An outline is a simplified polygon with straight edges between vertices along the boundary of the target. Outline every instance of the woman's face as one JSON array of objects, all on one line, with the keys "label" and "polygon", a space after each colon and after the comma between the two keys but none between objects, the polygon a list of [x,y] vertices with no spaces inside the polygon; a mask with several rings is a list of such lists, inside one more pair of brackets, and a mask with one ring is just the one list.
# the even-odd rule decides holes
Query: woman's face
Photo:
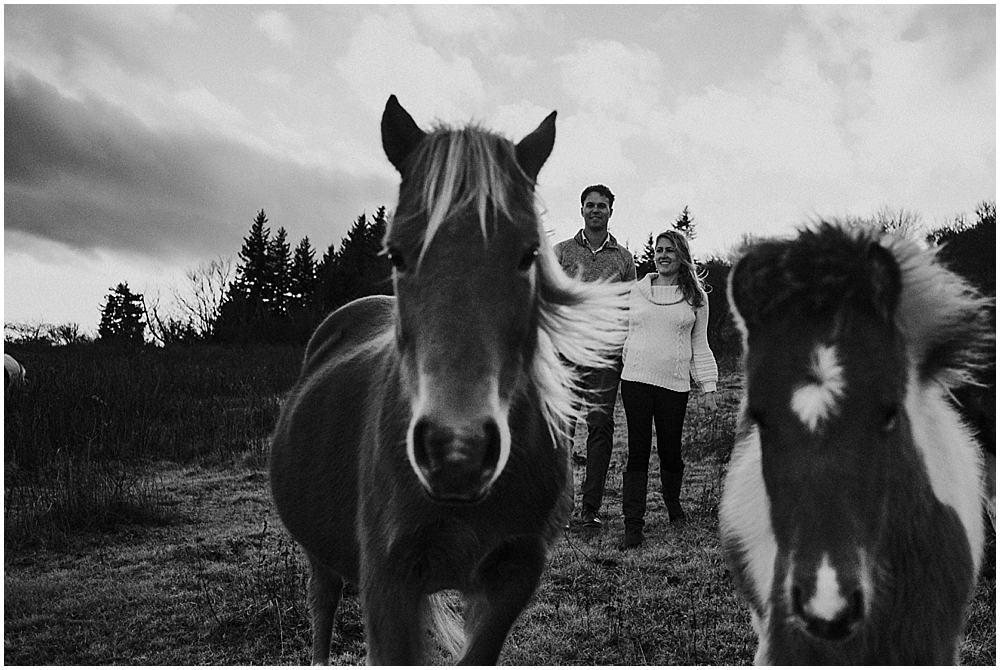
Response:
[{"label": "woman's face", "polygon": [[654,250],[654,261],[656,269],[660,276],[665,278],[672,279],[676,278],[680,270],[680,252],[672,239],[665,237],[661,237],[656,240],[656,244]]}]

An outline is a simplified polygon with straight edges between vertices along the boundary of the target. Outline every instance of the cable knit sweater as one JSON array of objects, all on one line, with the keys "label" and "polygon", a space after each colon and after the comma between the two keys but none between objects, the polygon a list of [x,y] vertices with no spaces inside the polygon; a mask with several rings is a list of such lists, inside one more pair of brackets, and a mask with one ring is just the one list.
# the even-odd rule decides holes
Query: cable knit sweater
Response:
[{"label": "cable knit sweater", "polygon": [[657,273],[650,273],[633,285],[629,300],[629,329],[623,352],[624,364],[621,379],[645,383],[675,391],[690,391],[692,379],[704,391],[715,391],[718,379],[717,364],[708,344],[707,334],[709,311],[707,295],[700,308],[694,308],[685,300],[679,286],[652,286],[651,281]]}]

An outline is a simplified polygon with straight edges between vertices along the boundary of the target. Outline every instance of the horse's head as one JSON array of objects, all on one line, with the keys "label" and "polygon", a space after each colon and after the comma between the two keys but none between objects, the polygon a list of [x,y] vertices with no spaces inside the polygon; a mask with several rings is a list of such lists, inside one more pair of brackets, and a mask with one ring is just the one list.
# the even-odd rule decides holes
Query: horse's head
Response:
[{"label": "horse's head", "polygon": [[552,150],[555,135],[554,112],[518,144],[474,127],[423,132],[393,96],[389,99],[381,122],[384,151],[402,176],[398,204],[386,237],[386,249],[392,261],[397,310],[396,339],[400,350],[403,386],[412,404],[406,453],[425,491],[434,500],[458,503],[478,502],[504,469],[512,446],[507,414],[514,396],[524,385],[538,342],[538,259],[543,241],[532,194],[537,174]]},{"label": "horse's head", "polygon": [[760,440],[762,469],[778,551],[774,578],[786,616],[811,636],[827,640],[846,639],[861,628],[873,605],[877,546],[887,519],[887,493],[898,487],[900,474],[909,470],[901,463],[917,457],[910,445],[909,424],[904,411],[908,373],[907,354],[894,322],[901,291],[901,271],[893,255],[874,236],[823,225],[790,241],[767,241],[750,250],[733,268],[730,279],[730,302],[744,337],[747,392],[744,418]]}]

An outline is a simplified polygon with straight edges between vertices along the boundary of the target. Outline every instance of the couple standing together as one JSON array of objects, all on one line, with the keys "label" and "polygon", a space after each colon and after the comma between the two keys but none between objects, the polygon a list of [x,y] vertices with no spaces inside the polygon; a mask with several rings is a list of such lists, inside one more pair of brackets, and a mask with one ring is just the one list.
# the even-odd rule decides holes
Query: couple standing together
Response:
[{"label": "couple standing together", "polygon": [[621,547],[628,550],[642,544],[653,427],[655,422],[663,497],[671,523],[686,518],[679,501],[684,465],[681,454],[682,429],[692,379],[706,395],[709,409],[716,411],[717,365],[707,339],[709,310],[706,291],[692,259],[685,236],[671,229],[656,236],[654,255],[655,271],[636,281],[634,256],[607,231],[615,196],[605,185],[588,186],[581,195],[582,230],[574,237],[556,244],[554,250],[565,273],[587,281],[604,280],[634,282],[629,298],[629,326],[621,360],[611,367],[586,370],[582,384],[592,394],[593,407],[585,418],[588,426],[586,476],[582,486],[581,520],[585,528],[601,528],[600,509],[613,446],[614,410],[620,381],[628,433],[628,454],[621,495],[625,532]]}]

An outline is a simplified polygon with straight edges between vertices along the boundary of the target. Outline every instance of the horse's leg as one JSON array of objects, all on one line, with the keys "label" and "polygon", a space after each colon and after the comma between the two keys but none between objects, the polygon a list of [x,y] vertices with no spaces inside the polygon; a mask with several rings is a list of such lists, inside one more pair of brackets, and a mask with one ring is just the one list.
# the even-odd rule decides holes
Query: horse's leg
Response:
[{"label": "horse's leg", "polygon": [[535,592],[546,563],[546,550],[539,540],[506,546],[488,557],[479,570],[478,589],[466,594],[466,623],[467,641],[465,651],[458,664],[466,665],[492,665],[496,664],[509,631]]},{"label": "horse's leg", "polygon": [[368,665],[418,665],[423,663],[427,596],[399,582],[383,581],[376,576],[370,578],[364,590],[362,607],[364,612]]},{"label": "horse's leg", "polygon": [[340,602],[343,590],[343,579],[316,559],[309,555],[311,569],[308,584],[308,606],[311,616],[313,632],[312,661],[313,665],[325,665],[329,663],[330,650],[334,618]]}]

